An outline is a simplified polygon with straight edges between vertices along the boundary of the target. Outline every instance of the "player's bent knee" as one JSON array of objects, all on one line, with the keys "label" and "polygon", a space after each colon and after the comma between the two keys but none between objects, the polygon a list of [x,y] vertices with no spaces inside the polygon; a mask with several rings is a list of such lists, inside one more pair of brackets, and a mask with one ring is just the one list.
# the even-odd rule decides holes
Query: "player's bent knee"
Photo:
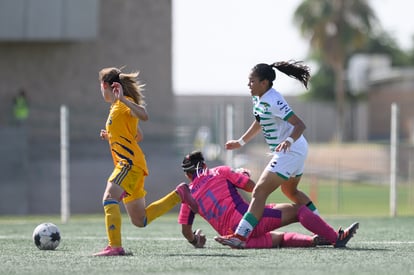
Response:
[{"label": "player's bent knee", "polygon": [[296,188],[292,188],[288,186],[284,185],[282,185],[281,188],[282,192],[287,196],[293,197],[297,197],[299,193],[299,190]]},{"label": "player's bent knee", "polygon": [[142,217],[136,218],[131,217],[130,220],[133,225],[137,227],[144,228],[142,227],[146,227],[147,223],[147,219],[146,217]]}]

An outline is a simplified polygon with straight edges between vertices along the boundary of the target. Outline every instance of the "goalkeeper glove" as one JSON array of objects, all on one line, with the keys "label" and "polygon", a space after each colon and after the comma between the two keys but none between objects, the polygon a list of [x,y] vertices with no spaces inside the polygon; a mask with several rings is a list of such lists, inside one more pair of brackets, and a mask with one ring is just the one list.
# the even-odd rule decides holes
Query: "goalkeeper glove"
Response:
[{"label": "goalkeeper glove", "polygon": [[201,229],[197,229],[197,230],[193,232],[194,236],[194,240],[188,242],[190,243],[196,248],[203,248],[206,242],[206,236],[203,234]]}]

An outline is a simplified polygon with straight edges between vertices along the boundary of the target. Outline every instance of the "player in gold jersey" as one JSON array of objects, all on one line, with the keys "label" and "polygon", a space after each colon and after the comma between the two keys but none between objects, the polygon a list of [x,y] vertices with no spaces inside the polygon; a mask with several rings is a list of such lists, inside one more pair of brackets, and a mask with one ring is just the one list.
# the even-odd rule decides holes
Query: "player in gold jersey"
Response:
[{"label": "player in gold jersey", "polygon": [[146,207],[145,198],[146,192],[144,188],[144,182],[148,172],[145,156],[138,143],[142,136],[139,126],[139,122],[149,120],[142,91],[143,86],[137,79],[139,73],[123,73],[119,68],[104,68],[99,73],[99,77],[102,95],[105,101],[111,104],[109,115],[106,124],[106,129],[101,131],[100,136],[109,142],[111,152],[114,164],[114,169],[108,180],[103,197],[103,204],[105,216],[105,222],[108,240],[108,246],[103,250],[93,255],[100,256],[121,256],[126,254],[122,247],[121,232],[121,214],[119,204],[122,200],[132,223],[138,227],[144,227],[158,217],[169,211],[180,202],[188,204],[194,212],[198,212],[197,204],[191,195],[186,183],[179,184],[176,189],[159,200],[152,203]]}]

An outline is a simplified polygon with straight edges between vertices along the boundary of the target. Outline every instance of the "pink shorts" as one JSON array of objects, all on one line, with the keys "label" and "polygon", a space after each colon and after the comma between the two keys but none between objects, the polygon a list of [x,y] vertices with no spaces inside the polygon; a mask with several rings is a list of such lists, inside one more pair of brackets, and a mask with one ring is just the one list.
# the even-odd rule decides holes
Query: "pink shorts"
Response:
[{"label": "pink shorts", "polygon": [[281,227],[281,211],[277,209],[272,209],[273,205],[267,205],[265,209],[262,217],[252,232],[250,236],[254,238],[255,237],[261,236],[270,231],[272,231]]}]

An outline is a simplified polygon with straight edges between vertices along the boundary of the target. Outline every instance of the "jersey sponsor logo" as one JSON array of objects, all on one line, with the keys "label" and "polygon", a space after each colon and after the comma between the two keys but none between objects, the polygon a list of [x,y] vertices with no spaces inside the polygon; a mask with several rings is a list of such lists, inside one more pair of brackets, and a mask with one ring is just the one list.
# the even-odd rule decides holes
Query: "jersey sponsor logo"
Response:
[{"label": "jersey sponsor logo", "polygon": [[279,110],[285,113],[286,114],[291,111],[291,109],[286,102],[279,100],[277,102],[277,106],[279,106]]},{"label": "jersey sponsor logo", "polygon": [[207,169],[199,169],[196,173],[197,181],[198,182],[194,183],[194,179],[191,189],[191,193],[193,194],[211,179],[219,175],[221,175],[220,174],[219,170],[214,170],[212,169],[210,170],[206,168]]},{"label": "jersey sponsor logo", "polygon": [[[197,183],[192,185],[191,189],[191,193],[194,194],[196,192],[203,186],[208,182],[209,182],[210,179],[213,178],[213,175],[204,175],[203,178],[200,179]],[[199,175],[198,177],[200,177]]]}]

